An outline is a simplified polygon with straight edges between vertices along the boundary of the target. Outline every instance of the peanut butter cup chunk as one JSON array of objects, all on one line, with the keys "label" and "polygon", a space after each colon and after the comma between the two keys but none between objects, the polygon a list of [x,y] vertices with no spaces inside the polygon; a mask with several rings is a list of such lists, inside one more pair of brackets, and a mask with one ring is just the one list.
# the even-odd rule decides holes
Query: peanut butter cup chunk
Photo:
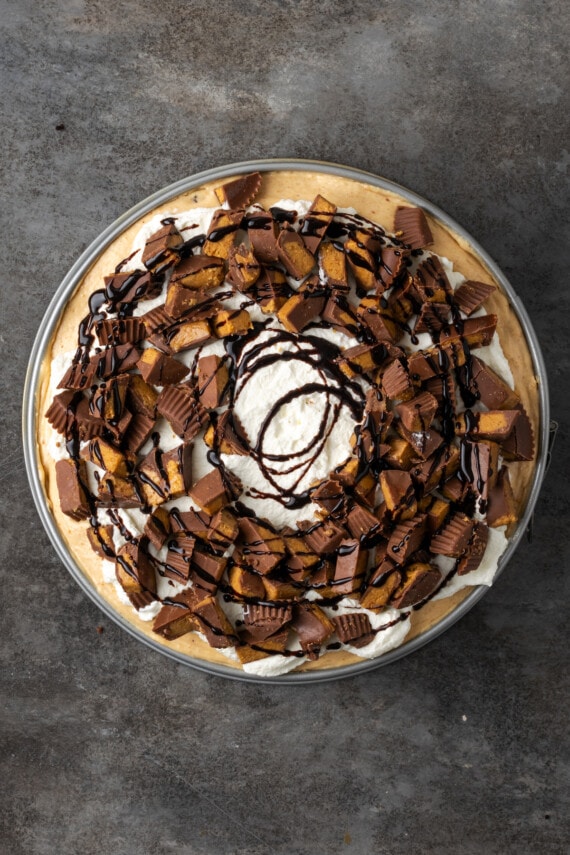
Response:
[{"label": "peanut butter cup chunk", "polygon": [[207,535],[207,540],[214,550],[224,552],[235,541],[239,534],[239,526],[236,518],[228,509],[223,508],[212,517]]},{"label": "peanut butter cup chunk", "polygon": [[238,309],[234,310],[223,310],[218,312],[211,323],[215,334],[219,338],[223,338],[236,335],[241,336],[245,335],[253,326],[249,313],[244,309]]},{"label": "peanut butter cup chunk", "polygon": [[160,393],[157,400],[157,412],[167,419],[175,433],[186,441],[191,441],[208,421],[207,411],[197,399],[195,390],[188,385],[166,386]]},{"label": "peanut butter cup chunk", "polygon": [[149,237],[143,250],[142,257],[142,261],[146,268],[156,274],[162,273],[178,262],[179,258],[176,250],[183,242],[182,236],[175,226],[172,220],[164,223],[162,228]]},{"label": "peanut butter cup chunk", "polygon": [[394,283],[406,269],[406,262],[409,256],[409,250],[402,247],[388,246],[381,248],[379,252],[378,279],[377,291],[382,291],[393,285]]},{"label": "peanut butter cup chunk", "polygon": [[192,500],[203,510],[212,515],[235,499],[241,490],[241,485],[237,479],[223,478],[219,469],[214,469],[199,480],[188,493]]},{"label": "peanut butter cup chunk", "polygon": [[113,537],[114,526],[112,524],[102,525],[98,525],[87,530],[87,537],[92,548],[95,553],[105,560],[114,559],[116,556]]},{"label": "peanut butter cup chunk", "polygon": [[519,414],[519,410],[492,410],[476,413],[467,409],[464,413],[457,414],[455,418],[455,429],[458,436],[468,435],[483,439],[494,440],[502,445],[512,431]]},{"label": "peanut butter cup chunk", "polygon": [[225,268],[223,259],[213,255],[203,254],[199,255],[191,255],[179,262],[174,269],[171,276],[169,286],[179,284],[193,291],[206,291],[221,285],[224,280]]},{"label": "peanut butter cup chunk", "polygon": [[55,467],[57,487],[59,495],[61,509],[63,513],[76,520],[87,519],[90,515],[90,508],[86,492],[87,476],[85,465],[83,461],[75,461],[71,459],[64,459],[56,462]]},{"label": "peanut butter cup chunk", "polygon": [[229,257],[229,266],[227,279],[241,292],[248,292],[257,281],[261,272],[261,266],[259,262],[256,258],[251,248],[242,243],[238,246],[231,247]]},{"label": "peanut butter cup chunk", "polygon": [[258,260],[264,264],[276,264],[279,260],[279,253],[277,245],[277,241],[279,236],[279,230],[278,225],[270,212],[260,209],[256,209],[253,213],[249,214],[245,220],[248,232],[248,237],[255,256]]},{"label": "peanut butter cup chunk", "polygon": [[417,605],[436,592],[442,580],[442,575],[439,569],[428,563],[416,562],[406,567],[404,577],[398,588],[393,593],[389,604],[396,608],[402,609]]},{"label": "peanut butter cup chunk", "polygon": [[427,332],[435,338],[436,334],[445,327],[449,319],[450,309],[447,303],[426,302],[422,306],[420,313],[414,326],[414,334],[417,335]]},{"label": "peanut butter cup chunk", "polygon": [[201,357],[198,361],[198,393],[201,404],[208,410],[212,410],[217,408],[221,405],[229,385],[229,374],[226,362],[223,358],[215,355]]},{"label": "peanut butter cup chunk", "polygon": [[222,259],[227,260],[244,216],[244,209],[233,210],[219,209],[214,212],[210,226],[208,230],[207,237],[202,249],[202,256],[214,256]]},{"label": "peanut butter cup chunk", "polygon": [[103,469],[121,477],[127,477],[134,469],[136,462],[136,455],[128,452],[124,452],[120,450],[115,446],[100,437],[89,440],[87,444],[82,450],[80,455],[82,458]]},{"label": "peanut butter cup chunk", "polygon": [[392,595],[402,581],[402,575],[396,563],[387,557],[387,546],[383,545],[377,552],[377,566],[372,572],[365,590],[360,601],[362,608],[373,610],[384,608],[388,603]]},{"label": "peanut butter cup chunk", "polygon": [[81,396],[77,391],[69,389],[55,395],[50,405],[46,411],[45,416],[53,428],[59,433],[65,436],[69,433],[76,422],[76,405],[79,401]]},{"label": "peanut butter cup chunk", "polygon": [[406,401],[413,397],[414,393],[414,388],[409,374],[402,359],[395,359],[384,371],[382,375],[382,388],[385,395],[388,399],[395,400]]},{"label": "peanut butter cup chunk", "polygon": [[470,376],[465,377],[465,372],[461,375],[464,383],[475,397],[489,409],[513,409],[520,401],[519,395],[480,358],[473,355],[470,362]]},{"label": "peanut butter cup chunk", "polygon": [[369,643],[374,636],[368,615],[361,613],[346,613],[332,619],[336,634],[341,642],[345,644],[351,644],[355,646],[363,646]]},{"label": "peanut butter cup chunk", "polygon": [[370,542],[376,542],[380,535],[382,528],[380,521],[369,509],[355,502],[348,514],[346,525],[352,537],[357,538],[365,548]]},{"label": "peanut butter cup chunk", "polygon": [[333,579],[331,581],[336,595],[344,594],[349,595],[359,590],[364,578],[368,555],[367,551],[361,547],[359,539],[344,539],[338,547]]},{"label": "peanut butter cup chunk", "polygon": [[306,246],[310,253],[314,256],[318,250],[328,227],[332,222],[337,207],[321,195],[317,195],[302,222],[300,233]]},{"label": "peanut butter cup chunk", "polygon": [[214,596],[209,596],[193,607],[193,614],[198,623],[201,632],[205,635],[208,642],[213,648],[222,648],[233,647],[239,640],[232,625]]},{"label": "peanut butter cup chunk", "polygon": [[426,216],[422,209],[415,207],[411,207],[399,206],[396,210],[394,221],[394,232],[409,246],[413,249],[419,249],[433,243],[433,237]]},{"label": "peanut butter cup chunk", "polygon": [[365,291],[370,291],[375,289],[378,283],[377,276],[377,266],[373,253],[366,247],[364,243],[355,236],[347,239],[344,245],[344,251],[347,257],[348,263],[358,287]]},{"label": "peanut butter cup chunk", "polygon": [[220,203],[225,204],[231,209],[242,209],[252,204],[261,187],[262,177],[259,172],[253,172],[227,182],[215,189],[215,193]]},{"label": "peanut butter cup chunk", "polygon": [[154,568],[147,550],[147,540],[143,537],[125,544],[117,553],[115,565],[115,572],[117,580],[127,595],[131,599],[137,595],[146,594],[156,595],[156,577]]},{"label": "peanut butter cup chunk", "polygon": [[376,341],[382,342],[383,341],[395,342],[399,339],[398,327],[387,311],[383,307],[379,297],[372,295],[368,295],[360,301],[356,311],[359,322],[366,328]]},{"label": "peanut butter cup chunk", "polygon": [[255,286],[255,298],[261,309],[266,314],[273,313],[277,314],[281,308],[287,301],[293,292],[288,283],[284,272],[276,268],[263,268]]},{"label": "peanut butter cup chunk", "polygon": [[331,554],[336,551],[347,534],[343,526],[336,523],[332,519],[328,519],[321,523],[315,523],[308,521],[302,521],[298,523],[298,527],[303,534],[306,542],[310,548],[319,555]]},{"label": "peanut butter cup chunk", "polygon": [[454,303],[465,315],[469,316],[480,307],[489,296],[496,290],[495,286],[481,282],[473,281],[466,281],[459,286],[454,294]]},{"label": "peanut butter cup chunk", "polygon": [[279,260],[283,265],[289,274],[295,279],[300,280],[305,278],[312,270],[316,261],[313,256],[306,247],[300,235],[294,229],[286,228],[280,231],[277,241],[277,249]]},{"label": "peanut butter cup chunk", "polygon": [[294,615],[292,626],[298,636],[303,651],[310,659],[314,660],[318,658],[322,647],[332,635],[335,629],[334,625],[319,607],[311,603],[300,603],[295,606]]},{"label": "peanut butter cup chunk", "polygon": [[339,481],[331,478],[322,482],[311,494],[311,499],[322,507],[329,514],[334,517],[342,517],[346,516],[347,504],[348,500],[345,492]]},{"label": "peanut butter cup chunk", "polygon": [[166,508],[159,506],[147,517],[144,528],[143,533],[158,551],[163,546],[169,536],[172,532],[172,524],[170,514]]},{"label": "peanut butter cup chunk", "polygon": [[125,318],[106,319],[99,322],[95,328],[100,344],[104,346],[130,343],[135,344],[145,337],[145,327],[143,322],[140,318],[129,317]]},{"label": "peanut butter cup chunk", "polygon": [[503,466],[500,471],[496,483],[489,493],[489,497],[487,509],[487,521],[489,526],[494,527],[505,525],[509,525],[517,521],[518,517],[517,505],[510,480],[509,472],[506,466]]},{"label": "peanut butter cup chunk", "polygon": [[196,588],[200,588],[211,594],[215,594],[218,589],[219,584],[226,570],[228,561],[226,557],[212,553],[204,548],[197,542],[193,550],[190,574],[190,579]]},{"label": "peanut butter cup chunk", "polygon": [[136,270],[123,273],[117,272],[110,276],[103,277],[106,298],[110,308],[114,311],[120,311],[139,302],[159,296],[163,288],[164,278],[163,273],[155,274],[148,271]]},{"label": "peanut butter cup chunk", "polygon": [[240,549],[244,562],[261,575],[265,575],[271,572],[284,558],[286,551],[283,539],[267,522],[248,517],[242,517],[238,521],[240,536],[240,543],[243,544]]},{"label": "peanut butter cup chunk", "polygon": [[392,560],[401,565],[405,564],[408,560],[419,548],[423,540],[427,527],[427,522],[425,514],[418,514],[413,518],[404,522],[398,523],[393,530],[388,542],[387,551],[387,556]]},{"label": "peanut butter cup chunk", "polygon": [[293,293],[277,312],[277,317],[286,330],[293,333],[300,332],[312,321],[321,314],[325,305],[325,296],[315,276],[311,281],[306,283],[299,291]]},{"label": "peanut butter cup chunk", "polygon": [[161,386],[179,383],[188,373],[188,368],[175,359],[153,348],[147,348],[143,352],[137,364],[142,376],[146,383]]},{"label": "peanut butter cup chunk", "polygon": [[129,376],[129,382],[127,390],[127,405],[130,411],[135,415],[139,413],[143,413],[153,419],[156,415],[156,404],[158,396],[157,391],[140,376],[136,373]]},{"label": "peanut butter cup chunk", "polygon": [[489,532],[488,526],[483,521],[477,521],[474,525],[473,532],[465,554],[460,560],[457,566],[457,574],[460,576],[465,575],[477,569],[480,565],[487,547]]},{"label": "peanut butter cup chunk", "polygon": [[180,583],[185,583],[189,580],[190,570],[190,564],[196,541],[193,537],[183,532],[178,532],[167,539],[167,552],[163,569],[166,576]]},{"label": "peanut butter cup chunk", "polygon": [[425,431],[429,429],[438,408],[438,403],[436,398],[425,390],[413,398],[396,406],[396,411],[400,418],[402,423],[406,429],[411,432]]},{"label": "peanut butter cup chunk", "polygon": [[407,471],[395,469],[386,469],[380,473],[380,485],[387,509],[393,514],[397,514],[400,520],[414,517],[417,511],[417,504],[414,487],[410,473]]},{"label": "peanut butter cup chunk", "polygon": [[461,512],[456,512],[444,525],[442,529],[432,537],[429,548],[432,553],[456,558],[460,557],[464,554],[470,543],[472,537],[474,525],[474,521]]},{"label": "peanut butter cup chunk", "polygon": [[343,250],[330,241],[324,241],[320,246],[318,253],[319,264],[327,284],[342,293],[348,293],[350,287],[348,280],[346,262],[346,256]]},{"label": "peanut butter cup chunk", "polygon": [[413,277],[412,284],[413,292],[417,297],[420,303],[430,302],[442,304],[447,302],[447,298],[451,296],[453,292],[445,271],[441,262],[436,256],[430,256],[421,263]]},{"label": "peanut butter cup chunk", "polygon": [[194,591],[184,591],[176,596],[163,600],[163,606],[154,620],[153,631],[165,638],[171,640],[178,638],[187,633],[199,629],[199,624],[191,612],[191,606],[197,601]]},{"label": "peanut butter cup chunk", "polygon": [[122,443],[127,451],[137,454],[146,442],[154,431],[156,426],[156,419],[143,412],[135,412],[122,439]]},{"label": "peanut butter cup chunk", "polygon": [[256,641],[263,641],[286,627],[291,623],[293,616],[293,609],[291,604],[280,606],[281,605],[259,604],[251,604],[244,607],[244,624],[249,636],[249,643]]},{"label": "peanut butter cup chunk", "polygon": [[522,404],[519,404],[514,408],[518,415],[514,422],[514,425],[507,438],[501,443],[503,456],[508,460],[521,461],[529,461],[534,459],[535,451],[534,432],[528,415]]},{"label": "peanut butter cup chunk", "polygon": [[173,531],[185,531],[203,539],[207,538],[211,519],[210,515],[202,511],[197,511],[193,509],[181,513],[177,508],[173,508],[169,513],[170,519],[170,524]]},{"label": "peanut butter cup chunk", "polygon": [[231,589],[237,596],[250,600],[263,600],[265,594],[265,590],[261,576],[248,567],[241,564],[233,563],[228,572],[228,581]]}]

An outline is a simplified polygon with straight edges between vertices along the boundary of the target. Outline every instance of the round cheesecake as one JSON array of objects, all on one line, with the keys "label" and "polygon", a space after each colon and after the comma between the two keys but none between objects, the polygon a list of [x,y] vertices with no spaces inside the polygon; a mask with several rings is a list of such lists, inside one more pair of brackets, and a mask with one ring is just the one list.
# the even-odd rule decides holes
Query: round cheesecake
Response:
[{"label": "round cheesecake", "polygon": [[233,176],[191,188],[146,213],[103,249],[70,298],[54,332],[41,369],[37,445],[46,500],[71,556],[98,594],[141,635],[193,659],[270,677],[291,671],[329,669],[377,657],[428,630],[458,607],[475,585],[490,584],[526,506],[535,470],[534,436],[540,431],[538,383],[523,328],[499,282],[467,241],[438,219],[394,192],[340,175],[291,169]]}]

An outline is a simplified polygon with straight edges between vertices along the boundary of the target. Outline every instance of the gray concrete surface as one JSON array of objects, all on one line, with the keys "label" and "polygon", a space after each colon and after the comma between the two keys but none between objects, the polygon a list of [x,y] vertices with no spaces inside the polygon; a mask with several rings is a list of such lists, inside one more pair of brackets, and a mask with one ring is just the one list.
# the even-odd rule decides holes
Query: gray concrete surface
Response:
[{"label": "gray concrete surface", "polygon": [[[2,750],[0,851],[8,855],[94,853],[212,855],[367,855],[561,853],[568,851],[567,709],[568,473],[568,176],[568,6],[563,0],[466,0],[462,2],[342,0],[163,1],[141,0],[1,0],[0,140],[2,245],[1,288],[2,431],[0,556],[2,577]],[[203,168],[260,156],[293,156],[333,160],[386,175],[433,200],[463,224],[504,268],[532,316],[550,372],[553,415],[562,423],[558,444],[536,515],[534,543],[522,545],[506,573],[477,607],[448,633],[407,659],[352,680],[310,687],[262,687],[229,682],[181,667],[142,646],[102,616],[68,576],[42,530],[28,491],[21,455],[20,397],[31,342],[52,294],[73,260],[110,221],[153,190]]]}]

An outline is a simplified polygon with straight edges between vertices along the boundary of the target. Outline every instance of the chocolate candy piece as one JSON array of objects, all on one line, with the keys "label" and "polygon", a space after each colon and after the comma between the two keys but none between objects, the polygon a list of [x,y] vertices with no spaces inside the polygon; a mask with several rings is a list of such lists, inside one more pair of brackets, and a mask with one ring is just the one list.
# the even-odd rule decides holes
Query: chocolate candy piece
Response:
[{"label": "chocolate candy piece", "polygon": [[226,569],[227,563],[227,558],[213,554],[202,547],[197,543],[194,549],[190,574],[190,578],[195,587],[201,588],[211,594],[216,593],[220,581]]},{"label": "chocolate candy piece", "polygon": [[198,393],[201,404],[208,410],[213,410],[221,405],[229,383],[229,374],[226,362],[222,357],[214,355],[203,357],[198,360]]},{"label": "chocolate candy piece", "polygon": [[65,390],[55,396],[45,414],[46,418],[55,430],[64,436],[68,436],[76,420],[76,405],[80,399],[80,394],[73,390]]},{"label": "chocolate candy piece", "polygon": [[416,272],[413,278],[413,291],[420,303],[431,302],[442,304],[447,302],[447,298],[451,296],[453,292],[446,274],[441,262],[436,256],[430,256],[421,263]]},{"label": "chocolate candy piece", "polygon": [[406,268],[406,260],[409,255],[409,250],[402,247],[388,246],[380,248],[379,259],[378,274],[379,282],[377,285],[377,292],[381,291],[388,288],[393,285],[400,275]]},{"label": "chocolate candy piece", "polygon": [[212,515],[225,506],[236,499],[242,489],[241,482],[235,477],[228,474],[224,479],[219,469],[214,469],[197,482],[188,493],[194,502],[203,510]]},{"label": "chocolate candy piece", "polygon": [[[368,615],[361,613],[347,613],[332,619],[333,624],[337,635],[342,644],[351,644],[358,647],[368,644],[374,636]],[[355,644],[356,640],[361,643]]]},{"label": "chocolate candy piece", "polygon": [[166,540],[167,550],[167,554],[163,569],[166,576],[180,583],[187,583],[190,573],[190,564],[194,548],[196,542],[194,538],[183,532],[178,532]]},{"label": "chocolate candy piece", "polygon": [[378,551],[377,556],[378,564],[376,568],[372,573],[369,580],[368,586],[361,598],[361,606],[366,609],[377,609],[384,608],[388,603],[392,595],[402,581],[402,575],[398,568],[397,564],[386,557],[386,553],[387,547],[385,546]]},{"label": "chocolate candy piece", "polygon": [[280,269],[267,267],[262,269],[261,273],[255,285],[255,298],[264,313],[277,313],[280,309],[294,292],[288,284],[285,274]]},{"label": "chocolate candy piece", "polygon": [[121,451],[115,446],[100,437],[89,440],[81,452],[81,458],[89,461],[93,464],[107,471],[124,478],[131,474],[136,463],[136,456],[131,453]]},{"label": "chocolate candy piece", "polygon": [[156,425],[156,419],[143,412],[138,412],[134,414],[122,439],[122,443],[129,452],[137,453],[149,438],[154,430]]},{"label": "chocolate candy piece", "polygon": [[502,467],[497,478],[497,482],[490,492],[487,509],[487,521],[489,526],[494,527],[505,525],[509,525],[517,521],[518,515],[516,502],[510,481],[509,471],[506,467]]},{"label": "chocolate candy piece", "polygon": [[367,551],[361,548],[360,541],[355,539],[344,539],[338,547],[334,575],[331,581],[336,595],[344,594],[349,595],[360,588],[366,568],[367,558]]},{"label": "chocolate candy piece", "polygon": [[375,289],[378,283],[377,275],[377,266],[374,254],[366,245],[365,235],[357,231],[355,235],[348,238],[344,245],[344,251],[347,257],[348,262],[357,285],[357,293],[361,293],[361,290],[368,291]]},{"label": "chocolate candy piece", "polygon": [[144,528],[144,534],[158,551],[162,547],[172,532],[171,518],[167,509],[163,507],[158,507],[147,517]]},{"label": "chocolate candy piece", "polygon": [[171,525],[173,530],[182,530],[193,534],[201,538],[206,538],[208,533],[211,519],[210,515],[202,511],[197,511],[193,509],[185,512],[180,512],[177,508],[173,508],[170,512]]},{"label": "chocolate candy piece", "polygon": [[451,557],[457,558],[462,556],[469,545],[473,532],[474,522],[467,516],[460,512],[456,512],[445,524],[441,530],[433,536],[429,546],[430,552]]},{"label": "chocolate candy piece", "polygon": [[90,508],[86,492],[87,476],[84,461],[75,461],[71,459],[63,459],[56,462],[55,467],[57,488],[62,512],[76,520],[87,519],[90,515]]},{"label": "chocolate candy piece", "polygon": [[305,540],[311,550],[320,555],[322,555],[334,553],[347,534],[345,528],[329,519],[321,523],[306,522],[302,521],[297,524],[299,529],[303,532]]},{"label": "chocolate candy piece", "polygon": [[488,526],[482,521],[475,522],[472,535],[464,556],[459,561],[457,567],[457,575],[461,576],[474,571],[479,567],[485,552],[488,540],[489,532]]},{"label": "chocolate candy piece", "polygon": [[351,535],[359,541],[365,547],[378,538],[382,528],[381,524],[377,517],[369,510],[356,502],[349,512],[347,518],[347,527]]},{"label": "chocolate candy piece", "polygon": [[139,464],[137,471],[137,476],[141,485],[141,490],[146,503],[153,506],[185,494],[192,484],[191,444],[184,443],[168,452],[162,452],[159,447],[154,447],[151,451]]},{"label": "chocolate candy piece", "polygon": [[313,661],[318,658],[322,647],[334,632],[334,625],[319,607],[311,603],[300,603],[295,606],[292,626],[298,636],[303,652]]},{"label": "chocolate candy piece", "polygon": [[449,318],[450,309],[448,303],[425,302],[422,306],[421,310],[414,327],[414,335],[418,335],[427,331],[435,340],[438,332],[446,326]]},{"label": "chocolate candy piece", "polygon": [[220,203],[225,204],[230,208],[244,208],[252,204],[253,200],[259,191],[262,179],[260,172],[255,172],[232,180],[215,189],[215,193]]},{"label": "chocolate candy piece", "polygon": [[193,613],[198,623],[201,633],[202,631],[211,647],[218,648],[222,648],[233,647],[239,640],[232,625],[223,611],[217,600],[213,596],[209,596],[193,607]]},{"label": "chocolate candy piece", "polygon": [[384,394],[388,399],[395,400],[405,401],[413,397],[414,391],[413,385],[409,374],[402,359],[395,359],[383,372],[381,381]]},{"label": "chocolate candy piece", "polygon": [[342,293],[348,293],[350,288],[348,280],[346,264],[346,256],[343,250],[331,242],[326,241],[320,245],[318,256],[320,269],[323,271],[324,278],[327,284],[336,290]]},{"label": "chocolate candy piece", "polygon": [[336,206],[320,195],[317,195],[303,220],[299,234],[302,236],[305,245],[311,254],[314,256],[318,249],[328,227],[332,221],[337,209]]},{"label": "chocolate candy piece", "polygon": [[96,325],[96,333],[100,342],[103,346],[129,343],[134,344],[144,338],[146,333],[144,323],[140,318],[129,317],[125,318],[104,319]]},{"label": "chocolate candy piece", "polygon": [[215,256],[221,259],[227,259],[244,215],[243,209],[233,210],[219,209],[214,212],[202,250],[203,255]]},{"label": "chocolate candy piece", "polygon": [[252,214],[248,215],[246,219],[246,223],[248,231],[248,236],[256,258],[264,264],[275,264],[279,259],[279,254],[277,246],[277,241],[279,234],[278,226],[271,213],[263,210],[257,210]]},{"label": "chocolate candy piece", "polygon": [[90,372],[91,382],[108,379],[115,375],[126,372],[135,367],[140,356],[140,352],[131,344],[127,344],[119,345],[110,347],[100,353],[93,356],[89,360],[91,368]]},{"label": "chocolate candy piece", "polygon": [[289,332],[299,332],[303,329],[312,321],[321,314],[325,305],[325,296],[316,276],[309,281],[290,297],[278,311],[277,316],[280,321]]},{"label": "chocolate candy piece", "polygon": [[362,299],[356,311],[358,319],[377,342],[390,341],[394,342],[399,338],[398,328],[391,317],[383,307],[379,297],[368,295]]},{"label": "chocolate candy piece", "polygon": [[242,597],[248,600],[263,600],[265,597],[265,589],[262,578],[248,567],[233,563],[228,572],[228,578],[229,584],[232,590],[238,597]]},{"label": "chocolate candy piece", "polygon": [[127,405],[130,411],[134,414],[143,413],[153,419],[156,417],[156,405],[158,394],[155,389],[151,386],[140,376],[136,374],[128,375],[129,381],[127,392]]},{"label": "chocolate candy piece", "polygon": [[389,604],[398,609],[408,608],[425,600],[437,590],[442,580],[442,575],[439,569],[428,563],[416,562],[405,568],[405,577],[393,594]]},{"label": "chocolate candy piece", "polygon": [[143,351],[142,355],[137,364],[142,376],[147,383],[161,386],[179,383],[188,373],[188,368],[180,362],[173,358],[153,348],[148,348]]},{"label": "chocolate candy piece", "polygon": [[165,222],[164,226],[148,238],[142,253],[142,261],[146,268],[154,273],[162,273],[172,266],[178,261],[179,257],[175,250],[183,243],[183,238],[174,225],[172,221]]},{"label": "chocolate candy piece", "polygon": [[117,580],[133,603],[133,597],[142,594],[149,594],[156,595],[156,579],[154,567],[148,554],[146,538],[142,537],[137,540],[126,543],[117,553],[115,565],[115,572]]},{"label": "chocolate candy piece", "polygon": [[199,629],[199,624],[191,612],[191,606],[196,605],[196,596],[194,591],[184,591],[174,597],[163,600],[163,606],[155,618],[153,625],[153,631],[167,639],[172,640],[192,631]]},{"label": "chocolate candy piece", "polygon": [[534,457],[534,435],[532,426],[529,418],[522,404],[518,404],[515,409],[518,415],[514,422],[512,430],[506,439],[502,443],[502,452],[504,457],[508,460],[525,461],[531,461]]},{"label": "chocolate candy piece", "polygon": [[463,369],[459,369],[459,375],[471,393],[490,410],[497,409],[513,409],[520,401],[519,395],[482,360],[473,355],[470,361],[470,368],[468,373]]},{"label": "chocolate candy piece", "polygon": [[238,523],[234,515],[228,509],[224,508],[216,513],[211,519],[209,529],[207,533],[207,539],[214,550],[224,552],[235,541],[239,534],[239,528]]},{"label": "chocolate candy piece", "polygon": [[241,549],[243,560],[259,574],[264,575],[270,573],[285,556],[285,545],[281,536],[277,534],[267,521],[247,517],[243,517],[238,520],[240,535],[240,540],[244,545]]},{"label": "chocolate candy piece", "polygon": [[425,514],[419,514],[407,521],[399,523],[393,530],[388,542],[387,551],[387,556],[392,560],[401,565],[405,564],[408,560],[410,556],[418,550],[423,539],[427,526],[427,522]]},{"label": "chocolate candy piece", "polygon": [[118,311],[144,300],[153,298],[159,295],[163,287],[164,277],[160,273],[156,275],[148,271],[137,270],[123,273],[117,272],[110,276],[104,276],[105,294],[111,310]]},{"label": "chocolate candy piece", "polygon": [[411,207],[399,206],[396,211],[394,221],[394,231],[407,244],[413,249],[418,249],[429,245],[433,243],[433,237],[425,215],[422,209],[415,207]]},{"label": "chocolate candy piece", "polygon": [[433,419],[438,408],[438,403],[436,398],[428,392],[424,391],[407,401],[396,406],[396,411],[407,431],[413,432],[426,431],[430,428]]},{"label": "chocolate candy piece", "polygon": [[519,414],[520,410],[491,410],[483,412],[475,412],[468,410],[455,416],[455,430],[458,437],[467,435],[483,439],[493,440],[502,444],[511,433]]},{"label": "chocolate candy piece", "polygon": [[87,537],[92,548],[99,556],[105,560],[114,559],[116,556],[114,545],[113,536],[114,526],[110,524],[108,525],[101,525],[97,524],[87,530]]},{"label": "chocolate candy piece", "polygon": [[244,607],[244,623],[249,635],[249,643],[256,641],[263,641],[281,630],[289,624],[293,617],[293,610],[290,604],[282,606],[271,605],[267,604],[251,604]]},{"label": "chocolate candy piece", "polygon": [[158,396],[157,403],[157,410],[170,424],[175,433],[180,436],[186,441],[190,441],[197,435],[208,420],[207,412],[195,396],[195,390],[186,385],[165,387]]},{"label": "chocolate candy piece", "polygon": [[339,481],[331,478],[324,481],[311,493],[311,500],[315,502],[325,509],[327,513],[334,517],[342,517],[346,515],[347,503],[347,496]]},{"label": "chocolate candy piece", "polygon": [[170,280],[165,308],[171,314],[169,306],[169,293],[172,285],[181,285],[192,291],[206,291],[222,284],[225,271],[223,259],[213,255],[202,254],[200,255],[191,255],[179,262],[173,270]]},{"label": "chocolate candy piece", "polygon": [[236,335],[242,336],[252,329],[253,325],[249,313],[243,309],[238,309],[234,310],[223,310],[217,313],[212,323],[213,328],[215,335],[219,338],[223,338]]},{"label": "chocolate candy piece", "polygon": [[256,259],[251,248],[248,248],[244,243],[236,247],[231,248],[229,258],[229,267],[227,279],[241,292],[245,292],[249,291],[258,279],[261,272],[261,265]]},{"label": "chocolate candy piece", "polygon": [[461,310],[465,315],[469,316],[480,307],[490,294],[496,290],[495,286],[480,282],[474,281],[466,281],[459,286],[454,294],[453,301],[457,308]]},{"label": "chocolate candy piece", "polygon": [[277,249],[279,260],[283,265],[292,277],[298,280],[304,279],[311,271],[315,263],[315,259],[306,247],[303,240],[297,232],[289,228],[285,228],[280,231],[277,241]]},{"label": "chocolate candy piece", "polygon": [[417,513],[417,502],[412,478],[409,472],[396,469],[385,469],[380,474],[380,484],[387,509],[396,517],[402,521],[412,518]]}]

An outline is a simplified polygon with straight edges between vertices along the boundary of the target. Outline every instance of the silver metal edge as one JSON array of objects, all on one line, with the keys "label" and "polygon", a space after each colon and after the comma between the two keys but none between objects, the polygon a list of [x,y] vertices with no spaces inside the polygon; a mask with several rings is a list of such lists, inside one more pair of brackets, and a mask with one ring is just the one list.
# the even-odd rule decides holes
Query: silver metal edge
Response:
[{"label": "silver metal edge", "polygon": [[448,629],[477,603],[489,589],[485,586],[476,587],[458,607],[431,628],[378,658],[322,671],[295,672],[275,677],[263,677],[244,673],[227,666],[204,662],[168,648],[144,635],[117,613],[91,585],[71,556],[50,513],[39,472],[36,443],[37,394],[43,356],[66,303],[83,276],[102,251],[123,231],[155,207],[184,192],[210,181],[224,179],[232,175],[250,171],[317,171],[363,182],[398,194],[424,209],[464,239],[489,268],[508,296],[525,334],[538,380],[541,421],[535,472],[525,511],[501,558],[495,581],[504,569],[526,530],[537,500],[545,473],[547,464],[550,412],[546,368],[537,338],[528,315],[521,301],[499,267],[478,242],[446,213],[428,200],[393,181],[368,172],[334,163],[299,159],[266,159],[240,162],[204,171],[180,180],[154,193],[127,211],[99,235],[80,256],[65,276],[46,310],[31,350],[24,386],[23,403],[23,440],[25,465],[34,501],[43,525],[58,555],[77,583],[107,616],[135,638],[155,650],[179,662],[204,672],[236,680],[267,685],[310,684],[357,676],[393,662],[416,651]]}]

